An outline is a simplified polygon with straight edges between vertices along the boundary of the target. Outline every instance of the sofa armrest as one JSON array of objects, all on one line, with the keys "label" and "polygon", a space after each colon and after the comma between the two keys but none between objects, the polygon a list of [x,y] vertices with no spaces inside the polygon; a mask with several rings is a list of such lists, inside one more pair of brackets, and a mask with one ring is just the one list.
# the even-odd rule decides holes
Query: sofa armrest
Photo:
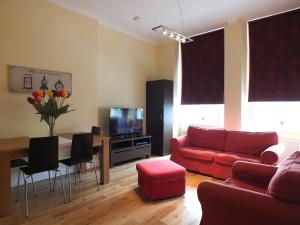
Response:
[{"label": "sofa armrest", "polygon": [[190,146],[190,140],[188,136],[189,135],[181,135],[183,136],[174,137],[176,138],[171,138],[170,143],[172,151],[172,153],[174,153],[178,152],[180,148]]},{"label": "sofa armrest", "polygon": [[269,224],[276,225],[296,225],[300,224],[300,219],[299,215],[300,206],[295,204],[289,204],[279,201],[268,195],[235,187],[230,186],[209,181],[203,181],[198,187],[198,197],[202,207],[202,216],[201,225],[214,225],[218,224],[227,225],[239,224],[248,225],[265,225]]},{"label": "sofa armrest", "polygon": [[269,147],[261,153],[261,155],[260,159],[261,163],[272,165],[276,164],[281,157],[285,150],[285,145],[282,143],[280,143],[276,145],[273,145]]},{"label": "sofa armrest", "polygon": [[260,184],[266,187],[267,187],[272,177],[273,177],[277,170],[277,166],[268,165],[257,163],[241,161],[238,161],[234,163],[232,170],[232,177],[237,179],[242,180],[248,183],[251,183]]}]

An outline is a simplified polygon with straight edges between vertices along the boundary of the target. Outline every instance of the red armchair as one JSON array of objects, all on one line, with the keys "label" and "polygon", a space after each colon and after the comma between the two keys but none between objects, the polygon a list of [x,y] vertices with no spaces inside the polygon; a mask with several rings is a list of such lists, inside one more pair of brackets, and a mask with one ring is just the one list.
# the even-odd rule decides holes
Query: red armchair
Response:
[{"label": "red armchair", "polygon": [[202,182],[198,187],[198,197],[202,207],[202,216],[201,225],[293,225],[300,225],[300,152],[296,152],[278,167],[256,163],[239,161],[234,164],[232,173],[232,177],[228,179],[222,184],[209,181]]}]

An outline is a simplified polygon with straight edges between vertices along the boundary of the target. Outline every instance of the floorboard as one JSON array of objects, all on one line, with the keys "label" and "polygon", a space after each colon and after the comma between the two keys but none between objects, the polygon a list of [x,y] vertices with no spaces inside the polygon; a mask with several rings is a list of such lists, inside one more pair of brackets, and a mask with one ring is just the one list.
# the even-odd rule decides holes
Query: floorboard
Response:
[{"label": "floorboard", "polygon": [[[146,201],[138,189],[137,182],[137,173],[135,167],[136,163],[140,161],[144,161],[146,159],[132,162],[115,167],[110,170],[111,183],[100,187],[100,191],[97,190],[94,174],[87,171],[83,176],[82,182],[75,187],[74,182],[72,185],[72,202],[64,204],[60,182],[57,182],[56,190],[54,193],[49,191],[48,181],[35,182],[39,197],[34,197],[31,184],[29,187],[29,218],[25,218],[24,191],[24,187],[20,186],[20,199],[18,204],[14,203],[11,211],[11,215],[0,218],[0,224],[11,225],[21,224],[32,225],[70,225],[97,225],[101,224],[106,225],[140,225],[144,224],[153,225],[198,225],[201,217],[201,208],[197,196],[196,191],[198,184],[204,180],[214,180],[213,178],[207,177],[199,174],[188,172],[187,179],[187,188],[184,196],[163,200],[151,202]],[[164,159],[167,157],[152,157],[150,160]],[[66,189],[67,187],[67,179],[64,179]]]}]

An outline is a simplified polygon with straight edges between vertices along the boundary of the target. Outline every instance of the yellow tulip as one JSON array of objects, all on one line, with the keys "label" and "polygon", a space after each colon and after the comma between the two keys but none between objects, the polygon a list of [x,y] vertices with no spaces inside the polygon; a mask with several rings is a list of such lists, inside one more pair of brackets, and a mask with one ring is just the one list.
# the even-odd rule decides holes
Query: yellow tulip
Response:
[{"label": "yellow tulip", "polygon": [[53,97],[53,92],[52,91],[48,91],[48,97],[51,98]]},{"label": "yellow tulip", "polygon": [[67,98],[69,94],[68,91],[63,91],[63,97],[66,98]]}]

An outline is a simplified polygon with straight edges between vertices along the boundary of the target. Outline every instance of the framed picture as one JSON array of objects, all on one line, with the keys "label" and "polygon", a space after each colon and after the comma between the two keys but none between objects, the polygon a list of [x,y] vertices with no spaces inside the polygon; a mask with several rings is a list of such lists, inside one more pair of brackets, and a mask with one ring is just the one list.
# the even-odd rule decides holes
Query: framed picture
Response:
[{"label": "framed picture", "polygon": [[67,72],[63,72],[46,70],[26,67],[11,65],[8,66],[9,86],[10,90],[14,92],[31,92],[35,90],[66,90],[72,93],[72,74]]}]

